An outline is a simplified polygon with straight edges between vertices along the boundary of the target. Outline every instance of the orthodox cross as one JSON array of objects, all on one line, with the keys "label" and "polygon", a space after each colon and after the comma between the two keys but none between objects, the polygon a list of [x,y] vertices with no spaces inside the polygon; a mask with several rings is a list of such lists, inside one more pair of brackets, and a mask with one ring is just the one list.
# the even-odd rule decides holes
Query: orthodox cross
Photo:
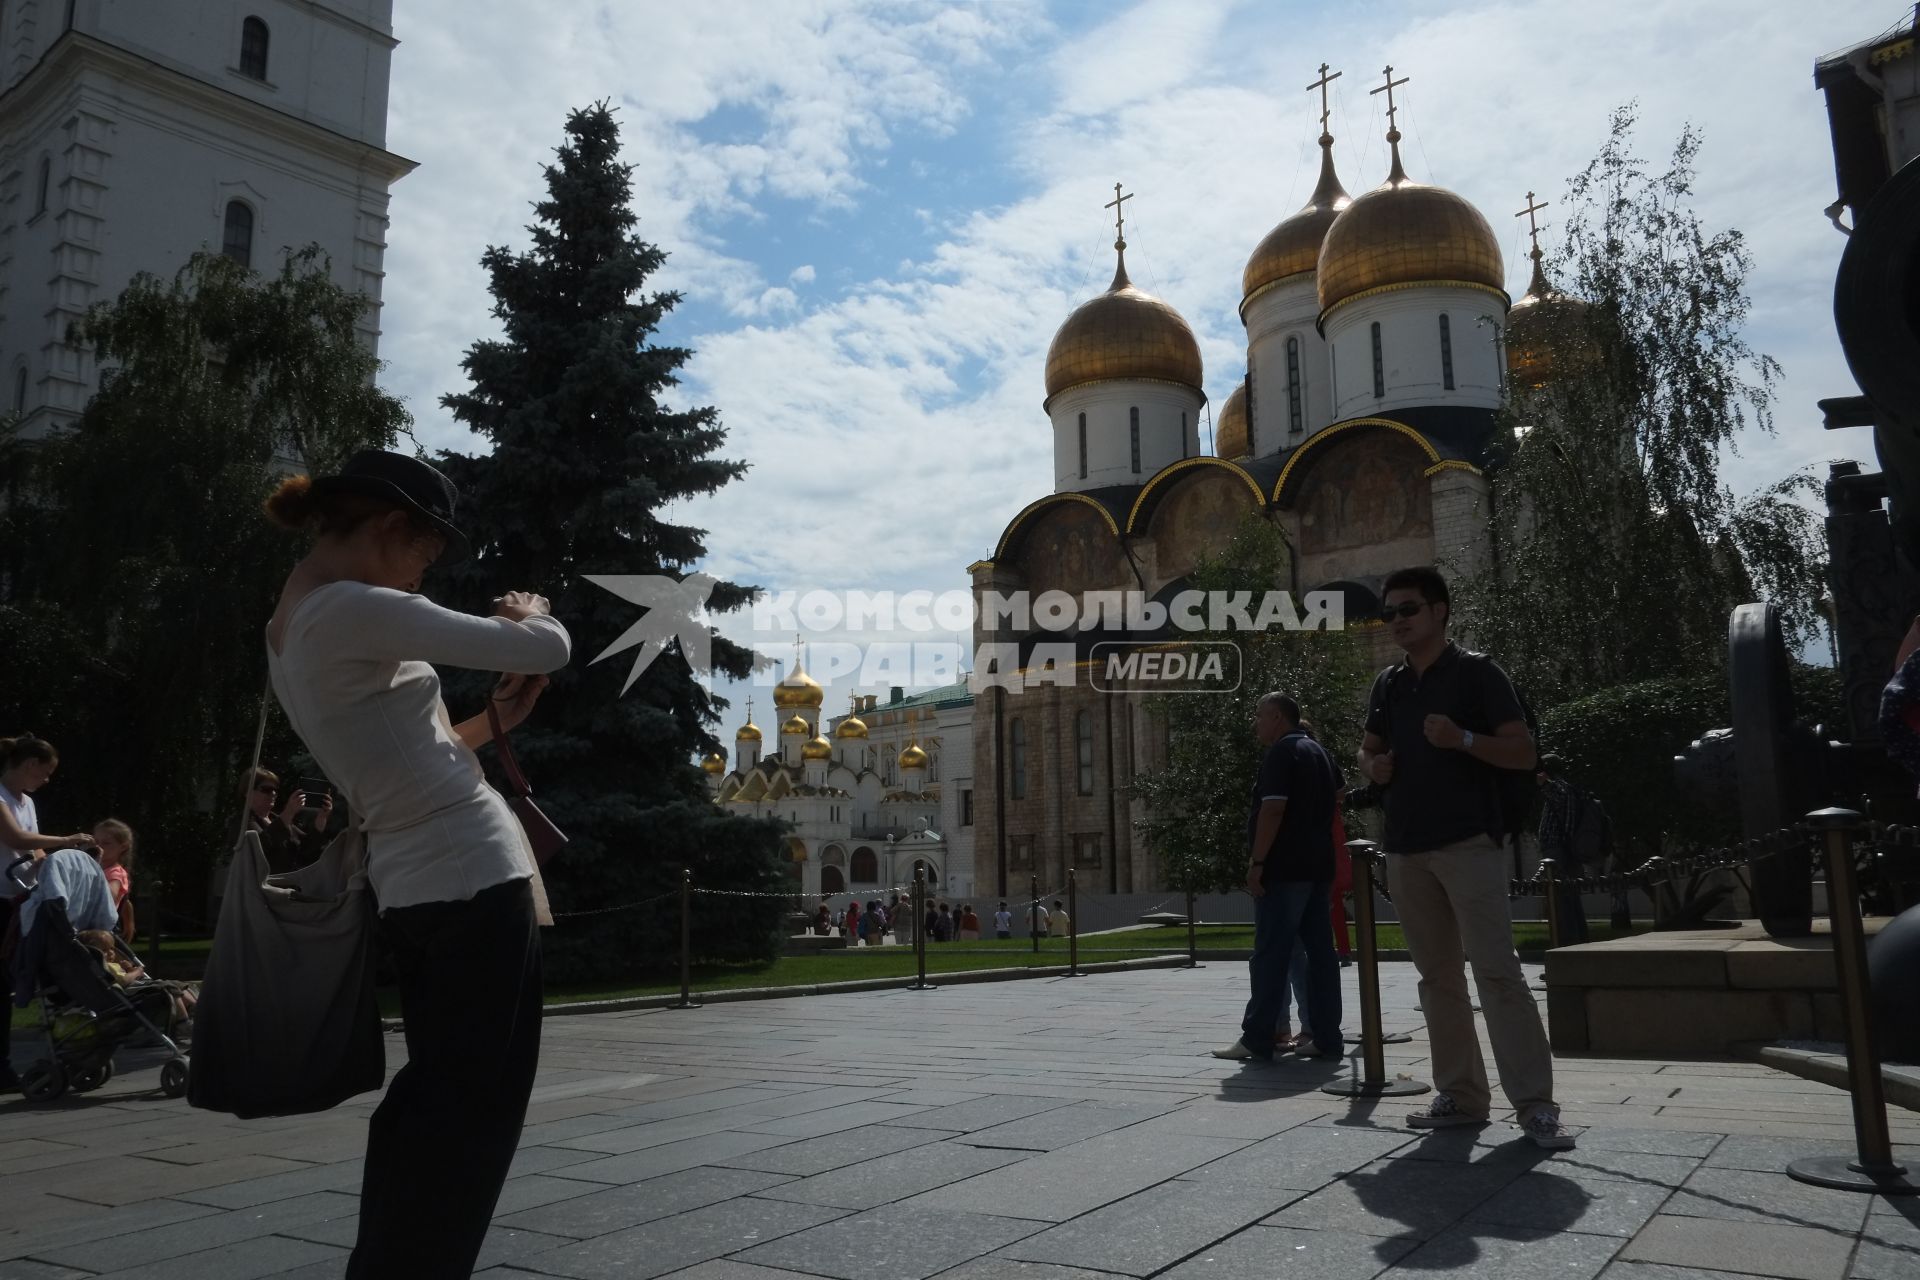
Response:
[{"label": "orthodox cross", "polygon": [[1317,81],[1307,86],[1307,91],[1319,90],[1322,103],[1320,119],[1323,134],[1328,132],[1328,122],[1330,118],[1328,91],[1331,81],[1340,77],[1342,73],[1336,72],[1329,75],[1329,64],[1322,63],[1319,68],[1320,77]]},{"label": "orthodox cross", "polygon": [[1106,204],[1103,208],[1110,208],[1116,210],[1116,240],[1124,245],[1124,211],[1123,204],[1125,200],[1133,198],[1133,193],[1122,194],[1122,184],[1117,182],[1114,187],[1116,196],[1115,200]]},{"label": "orthodox cross", "polygon": [[1393,98],[1393,89],[1409,82],[1410,77],[1403,77],[1398,80],[1393,79],[1392,74],[1393,68],[1389,65],[1383,70],[1387,83],[1380,88],[1370,90],[1370,96],[1385,92],[1387,96],[1387,113],[1390,131],[1397,130],[1396,113],[1397,109]]},{"label": "orthodox cross", "polygon": [[1535,217],[1538,211],[1548,207],[1550,202],[1536,202],[1535,193],[1530,190],[1527,194],[1528,206],[1514,215],[1516,217],[1525,216],[1529,217],[1529,227],[1533,253],[1537,256],[1539,252],[1537,221]]}]

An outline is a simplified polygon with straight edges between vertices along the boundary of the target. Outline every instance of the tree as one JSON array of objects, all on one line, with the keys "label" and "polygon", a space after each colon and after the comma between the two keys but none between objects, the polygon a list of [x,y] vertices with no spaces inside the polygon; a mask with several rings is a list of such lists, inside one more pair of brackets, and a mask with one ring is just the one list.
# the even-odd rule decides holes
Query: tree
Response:
[{"label": "tree", "polygon": [[[263,628],[300,546],[265,525],[260,503],[298,460],[325,471],[359,448],[389,446],[409,422],[402,404],[372,382],[379,365],[355,331],[369,303],[331,280],[323,251],[312,247],[291,255],[277,276],[262,277],[219,255],[197,254],[168,282],[144,273],[72,328],[70,343],[91,349],[103,370],[98,391],[72,429],[9,448],[9,599],[0,616],[15,656],[0,667],[0,705],[62,749],[63,765],[53,792],[69,830],[114,812],[140,832],[142,865],[189,889],[231,839],[241,799],[234,784],[251,748],[266,677]],[[284,724],[277,721],[268,759],[291,746]]]},{"label": "tree", "polygon": [[1685,129],[1665,170],[1655,173],[1634,153],[1635,108],[1616,110],[1608,138],[1593,161],[1569,183],[1564,253],[1550,274],[1570,281],[1569,292],[1515,320],[1508,351],[1516,372],[1487,462],[1492,482],[1492,568],[1460,585],[1461,621],[1542,706],[1617,684],[1719,670],[1731,607],[1759,596],[1775,601],[1794,646],[1812,636],[1825,575],[1819,522],[1798,500],[1818,491],[1812,477],[1798,473],[1745,498],[1736,497],[1721,476],[1721,461],[1749,425],[1769,434],[1777,364],[1746,342],[1748,251],[1739,230],[1709,231],[1691,206],[1701,135]]},{"label": "tree", "polygon": [[[491,446],[482,456],[444,455],[443,465],[456,484],[476,554],[450,576],[453,593],[477,612],[505,588],[541,591],[575,638],[575,662],[556,676],[534,717],[516,735],[516,752],[538,784],[538,801],[573,842],[550,869],[549,886],[558,913],[622,907],[676,892],[685,866],[700,887],[775,894],[789,890],[777,824],[723,815],[709,800],[693,754],[718,747],[711,731],[721,707],[676,648],[652,663],[624,695],[627,662],[587,663],[635,622],[634,608],[587,580],[587,575],[684,575],[704,557],[706,530],[670,522],[664,510],[740,479],[746,464],[714,456],[727,438],[713,407],[675,407],[669,400],[690,351],[652,341],[679,294],[643,291],[666,254],[634,234],[630,168],[619,161],[619,131],[612,111],[601,103],[570,113],[524,253],[491,246],[483,256],[503,336],[473,343],[463,363],[471,388],[443,398],[444,406]],[[649,906],[568,921],[549,938],[550,973],[563,980],[614,978],[662,963],[678,950],[678,909],[658,900]],[[745,897],[698,901],[715,922],[694,932],[708,957],[742,960],[771,958],[786,899]],[[753,653],[713,633],[713,668],[736,679],[752,673]],[[755,589],[718,581],[707,606],[718,614],[750,603]],[[477,704],[486,682],[470,678],[450,682],[450,692]]]},{"label": "tree", "polygon": [[[1196,633],[1194,641],[1231,643],[1240,650],[1241,682],[1232,693],[1198,692],[1158,695],[1153,709],[1168,725],[1168,760],[1164,767],[1138,776],[1133,794],[1145,802],[1144,834],[1163,862],[1170,887],[1197,892],[1228,892],[1245,885],[1248,796],[1261,751],[1253,732],[1255,706],[1262,694],[1277,690],[1293,696],[1336,762],[1351,760],[1357,747],[1365,695],[1371,675],[1359,633],[1273,630],[1262,632],[1231,631]],[[1248,593],[1256,601],[1288,580],[1289,549],[1278,527],[1250,512],[1217,555],[1202,558],[1190,577],[1195,590]]]}]

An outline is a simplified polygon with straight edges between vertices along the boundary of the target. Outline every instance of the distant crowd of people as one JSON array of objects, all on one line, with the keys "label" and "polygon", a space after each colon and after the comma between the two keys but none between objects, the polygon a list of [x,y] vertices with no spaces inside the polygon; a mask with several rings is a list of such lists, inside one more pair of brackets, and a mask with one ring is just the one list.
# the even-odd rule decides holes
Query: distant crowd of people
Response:
[{"label": "distant crowd of people", "polygon": [[[912,903],[895,892],[884,904],[876,898],[863,903],[856,899],[837,910],[829,899],[820,901],[811,929],[818,936],[840,936],[850,945],[880,946],[889,942],[911,946],[915,939]],[[979,941],[983,936],[982,920],[970,904],[952,906],[943,901],[930,903],[918,924],[928,942]],[[1026,910],[1030,935],[1035,937],[1066,936],[1071,930],[1071,919],[1062,901],[1054,900],[1050,909],[1036,902]],[[1003,899],[992,916],[994,939],[1003,940],[1014,938],[1015,915]]]}]

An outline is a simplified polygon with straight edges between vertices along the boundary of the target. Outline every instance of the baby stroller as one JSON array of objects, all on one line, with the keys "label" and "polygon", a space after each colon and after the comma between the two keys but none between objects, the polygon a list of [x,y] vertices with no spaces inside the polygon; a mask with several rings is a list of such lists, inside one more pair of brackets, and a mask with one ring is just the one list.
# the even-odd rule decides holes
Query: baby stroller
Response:
[{"label": "baby stroller", "polygon": [[[53,850],[36,869],[31,858],[18,859],[7,870],[12,883],[30,893],[20,912],[20,934],[11,975],[16,1004],[23,1007],[36,995],[40,998],[49,1056],[21,1073],[22,1092],[30,1101],[51,1102],[69,1090],[84,1092],[102,1087],[114,1076],[114,1049],[132,1043],[156,1044],[170,1055],[160,1070],[160,1086],[166,1097],[182,1097],[188,1084],[188,1058],[177,1040],[183,1025],[176,1012],[174,985],[143,981],[123,990],[109,978],[102,958],[77,937],[81,930],[100,929],[111,935],[117,918],[101,867],[91,855],[78,849]],[[131,969],[143,966],[125,942],[112,936],[119,961]]]}]

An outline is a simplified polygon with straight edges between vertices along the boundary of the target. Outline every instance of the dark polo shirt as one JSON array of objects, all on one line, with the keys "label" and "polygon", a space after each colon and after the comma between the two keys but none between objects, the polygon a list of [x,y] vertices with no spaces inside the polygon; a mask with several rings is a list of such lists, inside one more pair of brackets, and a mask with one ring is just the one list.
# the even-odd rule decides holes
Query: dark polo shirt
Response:
[{"label": "dark polo shirt", "polygon": [[1417,673],[1404,661],[1378,674],[1370,697],[1366,730],[1387,742],[1394,755],[1394,775],[1384,794],[1386,825],[1384,847],[1388,853],[1424,853],[1481,834],[1502,838],[1497,771],[1460,750],[1438,748],[1427,741],[1423,725],[1428,714],[1443,714],[1477,735],[1491,733],[1501,725],[1525,718],[1511,679],[1488,657],[1463,651],[1451,641],[1424,674]]},{"label": "dark polo shirt", "polygon": [[[1337,793],[1345,783],[1340,771],[1320,744],[1296,729],[1265,748],[1250,798],[1247,838],[1252,858],[1266,857],[1261,876],[1263,885],[1297,881],[1332,881],[1335,865],[1331,834]],[[1285,799],[1287,803],[1279,830],[1267,851],[1253,849],[1261,807],[1267,799]]]}]

